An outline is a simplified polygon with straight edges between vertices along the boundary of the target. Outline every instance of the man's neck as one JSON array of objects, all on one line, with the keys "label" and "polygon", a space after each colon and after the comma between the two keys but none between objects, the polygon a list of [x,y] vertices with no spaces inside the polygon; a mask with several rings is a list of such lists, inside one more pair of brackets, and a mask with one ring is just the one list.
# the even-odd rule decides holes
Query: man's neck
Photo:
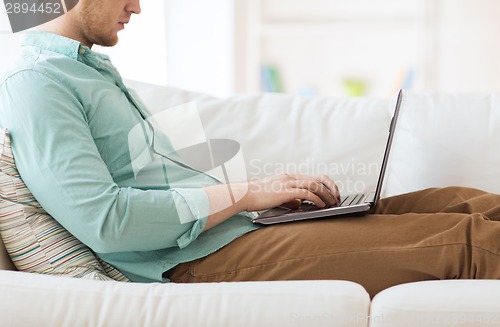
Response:
[{"label": "man's neck", "polygon": [[81,45],[91,48],[94,45],[84,41],[75,25],[75,20],[71,17],[72,12],[69,12],[51,21],[41,25],[37,27],[37,30],[40,31],[51,33],[63,36],[72,39],[81,43]]}]

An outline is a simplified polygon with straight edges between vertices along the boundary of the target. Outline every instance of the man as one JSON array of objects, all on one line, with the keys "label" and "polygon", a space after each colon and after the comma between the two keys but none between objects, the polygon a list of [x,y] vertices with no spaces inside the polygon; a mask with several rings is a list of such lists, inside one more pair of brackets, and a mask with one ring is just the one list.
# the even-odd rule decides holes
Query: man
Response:
[{"label": "man", "polygon": [[[231,184],[236,202],[226,200],[227,186],[216,182],[210,177],[166,158],[154,157],[160,163],[150,169],[166,183],[148,185],[135,180],[130,151],[126,146],[129,133],[135,126],[144,126],[149,111],[129,91],[107,57],[91,51],[93,44],[112,46],[118,42],[117,34],[140,9],[139,0],[81,0],[70,12],[43,26],[44,32],[29,34],[25,40],[22,57],[17,66],[0,81],[0,125],[9,129],[19,171],[25,182],[42,206],[68,230],[95,251],[98,256],[118,268],[133,281],[162,281],[188,282],[299,279],[345,279],[361,283],[372,296],[384,288],[401,283],[429,279],[460,278],[500,278],[500,250],[496,240],[500,232],[500,207],[500,196],[463,188],[428,190],[383,200],[374,214],[359,218],[346,218],[286,224],[259,228],[250,222],[251,212],[283,204],[294,205],[306,199],[320,206],[337,204],[340,195],[334,181],[325,176],[315,177],[282,175],[247,183]],[[171,184],[172,179],[190,182]]]}]

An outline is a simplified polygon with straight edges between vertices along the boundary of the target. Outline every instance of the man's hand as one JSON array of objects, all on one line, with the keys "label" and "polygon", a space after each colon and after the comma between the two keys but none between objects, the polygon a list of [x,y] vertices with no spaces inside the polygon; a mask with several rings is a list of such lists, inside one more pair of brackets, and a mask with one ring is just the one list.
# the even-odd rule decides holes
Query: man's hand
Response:
[{"label": "man's hand", "polygon": [[303,175],[293,175],[284,174],[245,183],[226,184],[222,184],[206,187],[205,190],[209,199],[210,211],[205,230],[209,229],[236,214],[242,211],[257,211],[269,209],[278,206],[282,205],[293,208],[297,208],[300,204],[302,200],[307,200],[312,202],[319,207],[331,206],[340,203],[340,196],[338,188],[334,181],[326,176],[320,176],[314,177]]},{"label": "man's hand", "polygon": [[303,175],[293,175],[283,174],[267,178],[254,181],[248,183],[248,190],[246,195],[243,199],[247,211],[256,211],[263,210],[282,205],[296,207],[303,200],[307,200],[312,202],[319,207],[331,206],[340,203],[340,196],[338,188],[334,181],[326,176],[319,176],[315,177]]}]

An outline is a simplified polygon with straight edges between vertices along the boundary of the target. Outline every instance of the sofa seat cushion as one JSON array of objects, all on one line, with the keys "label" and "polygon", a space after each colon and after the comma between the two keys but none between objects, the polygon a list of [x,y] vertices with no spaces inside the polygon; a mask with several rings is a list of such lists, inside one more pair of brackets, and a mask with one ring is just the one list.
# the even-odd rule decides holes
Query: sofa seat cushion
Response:
[{"label": "sofa seat cushion", "polygon": [[111,280],[128,281],[126,277],[113,267],[95,257],[91,250],[71,234],[41,207],[24,183],[18,173],[12,151],[8,131],[5,129],[0,131],[0,234],[6,250],[17,270],[35,273],[61,275],[102,280]]},{"label": "sofa seat cushion", "polygon": [[[346,281],[284,281],[262,282],[200,283],[177,284],[173,283],[130,283],[96,282],[89,280],[70,278],[56,278],[48,275],[26,274],[21,272],[3,271],[0,275],[0,294],[9,298],[0,308],[3,326],[48,326],[52,327],[81,326],[169,326],[180,327],[203,326],[230,327],[250,326],[331,327],[367,327],[370,302],[369,295],[361,285]],[[31,305],[29,309],[30,314],[26,314],[26,302],[28,297]]]},{"label": "sofa seat cushion", "polygon": [[441,280],[439,281],[425,281],[399,285],[385,290],[376,295],[372,302],[371,309],[371,326],[378,327],[414,327],[418,326],[435,327],[458,326],[463,327],[500,326],[500,281],[486,280]]}]

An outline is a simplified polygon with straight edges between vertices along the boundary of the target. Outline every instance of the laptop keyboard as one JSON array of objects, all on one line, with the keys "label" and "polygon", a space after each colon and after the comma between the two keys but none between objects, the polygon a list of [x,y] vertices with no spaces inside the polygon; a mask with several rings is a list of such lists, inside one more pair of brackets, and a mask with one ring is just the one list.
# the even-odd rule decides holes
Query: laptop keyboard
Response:
[{"label": "laptop keyboard", "polygon": [[346,206],[358,204],[365,201],[366,195],[364,194],[352,194],[354,195],[349,195],[345,197],[341,197],[341,203],[338,205],[341,206]]},{"label": "laptop keyboard", "polygon": [[[336,206],[342,207],[359,204],[360,203],[364,202],[366,195],[364,194],[352,194],[354,195],[349,195],[345,197],[341,197],[341,200],[339,204],[331,207],[338,207]],[[302,212],[320,210],[326,208],[321,208],[317,206],[313,203],[308,201],[304,201],[299,208],[293,210],[290,212]]]}]

